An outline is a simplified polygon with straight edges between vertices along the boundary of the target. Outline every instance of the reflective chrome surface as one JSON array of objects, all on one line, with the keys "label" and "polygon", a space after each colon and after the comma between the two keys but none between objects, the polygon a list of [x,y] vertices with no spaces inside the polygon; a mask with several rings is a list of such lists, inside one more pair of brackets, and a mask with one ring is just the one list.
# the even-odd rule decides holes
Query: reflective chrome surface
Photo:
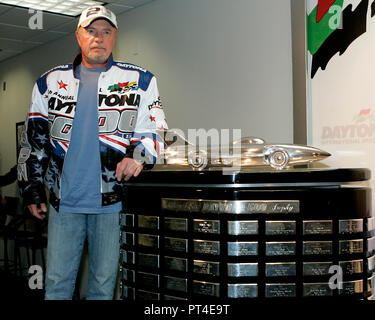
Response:
[{"label": "reflective chrome surface", "polygon": [[168,276],[164,276],[163,281],[164,281],[164,285],[166,289],[177,291],[187,292],[187,279],[183,278],[174,277]]},{"label": "reflective chrome surface", "polygon": [[183,272],[187,272],[188,270],[188,265],[187,260],[186,258],[182,258],[166,256],[164,258],[164,266],[166,270],[179,271]]},{"label": "reflective chrome surface", "polygon": [[220,295],[220,284],[218,283],[207,282],[203,281],[193,280],[193,292],[197,294],[209,296],[214,297],[219,297]]},{"label": "reflective chrome surface", "polygon": [[354,233],[363,232],[363,219],[347,219],[343,220],[339,220],[339,233],[344,234],[349,234]]},{"label": "reflective chrome surface", "polygon": [[155,229],[159,229],[159,217],[153,216],[138,215],[138,227],[140,228]]},{"label": "reflective chrome surface", "polygon": [[164,227],[166,230],[175,231],[187,232],[188,230],[188,223],[186,218],[175,218],[165,217],[164,222]]},{"label": "reflective chrome surface", "polygon": [[266,277],[270,277],[289,276],[295,276],[296,274],[296,263],[294,262],[277,262],[275,263],[266,263]]},{"label": "reflective chrome surface", "polygon": [[194,232],[201,233],[220,234],[220,221],[218,220],[212,220],[198,219],[194,219],[193,222],[193,228]]},{"label": "reflective chrome surface", "polygon": [[268,297],[295,297],[296,295],[296,284],[294,283],[274,283],[276,284],[268,283],[270,284],[266,284],[266,289],[265,296]]},{"label": "reflective chrome surface", "polygon": [[167,146],[161,153],[158,159],[158,164],[166,164],[182,166],[190,166],[191,168],[201,170],[205,168],[216,167],[240,166],[241,167],[269,167],[280,170],[295,165],[307,164],[316,161],[322,160],[330,156],[328,152],[312,147],[303,145],[283,144],[267,144],[263,139],[254,137],[246,137],[232,142],[226,145],[221,144],[217,145],[212,145],[208,148],[204,145],[194,145],[185,139],[179,134],[172,130],[167,130],[163,131],[157,131],[165,142]]},{"label": "reflective chrome surface", "polygon": [[160,257],[159,255],[151,254],[139,253],[138,256],[138,265],[141,266],[148,267],[159,268],[160,266]]},{"label": "reflective chrome surface", "polygon": [[159,248],[159,241],[160,237],[155,235],[143,234],[138,234],[138,245],[141,246],[156,248]]},{"label": "reflective chrome surface", "polygon": [[265,234],[268,235],[292,235],[296,234],[296,222],[294,221],[266,221],[266,226]]},{"label": "reflective chrome surface", "polygon": [[342,269],[344,274],[355,274],[362,273],[363,271],[363,260],[351,260],[349,261],[339,261],[339,265]]},{"label": "reflective chrome surface", "polygon": [[165,249],[172,251],[181,252],[187,252],[188,248],[188,240],[186,239],[169,237],[165,237],[164,241],[164,245]]},{"label": "reflective chrome surface", "polygon": [[340,240],[339,243],[339,254],[351,254],[362,253],[363,251],[363,240],[361,239],[356,239],[354,240]]},{"label": "reflective chrome surface", "polygon": [[137,284],[149,287],[158,288],[160,287],[160,276],[161,275],[144,272],[137,271],[137,277],[136,282]]},{"label": "reflective chrome surface", "polygon": [[219,241],[199,240],[193,240],[194,246],[194,252],[197,253],[215,255],[220,255],[220,243]]},{"label": "reflective chrome surface", "polygon": [[266,242],[266,255],[269,256],[278,256],[291,255],[295,255],[296,251],[296,242],[294,241],[287,241],[283,242],[279,241],[281,242]]},{"label": "reflective chrome surface", "polygon": [[303,262],[303,275],[306,276],[315,276],[328,275],[329,273],[329,269],[333,264],[333,262]]},{"label": "reflective chrome surface", "polygon": [[231,256],[250,256],[257,255],[258,253],[258,242],[244,242],[238,241],[236,242],[228,242],[228,255]]},{"label": "reflective chrome surface", "polygon": [[254,235],[258,234],[258,221],[256,220],[250,220],[246,221],[228,221],[227,226],[228,224],[228,234],[231,235]]},{"label": "reflective chrome surface", "polygon": [[256,284],[244,284],[238,283],[240,284],[228,284],[228,297],[231,298],[253,298],[258,296],[258,285]]},{"label": "reflective chrome surface", "polygon": [[258,263],[229,263],[227,264],[228,276],[231,277],[247,277],[258,276]]},{"label": "reflective chrome surface", "polygon": [[220,263],[218,262],[208,261],[198,260],[194,260],[193,263],[193,272],[203,274],[211,275],[215,276],[219,276],[220,275],[219,268]]},{"label": "reflective chrome surface", "polygon": [[332,234],[332,220],[304,220],[303,223],[303,234],[305,235],[326,234]]},{"label": "reflective chrome surface", "polygon": [[303,255],[328,255],[332,254],[332,241],[303,241]]},{"label": "reflective chrome surface", "polygon": [[320,296],[320,297],[327,296],[331,296],[333,295],[333,291],[329,286],[327,282],[322,282],[324,283],[303,283],[303,296],[307,297]]}]

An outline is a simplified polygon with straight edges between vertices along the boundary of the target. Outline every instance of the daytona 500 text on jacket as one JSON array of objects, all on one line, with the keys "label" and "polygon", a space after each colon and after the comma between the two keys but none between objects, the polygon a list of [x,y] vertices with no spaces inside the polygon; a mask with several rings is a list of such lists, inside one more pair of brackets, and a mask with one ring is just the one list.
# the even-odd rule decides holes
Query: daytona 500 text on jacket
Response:
[{"label": "daytona 500 text on jacket", "polygon": [[[148,163],[154,163],[163,145],[162,139],[155,133],[157,129],[167,129],[166,120],[159,96],[156,79],[150,72],[132,64],[114,61],[111,54],[107,66],[106,71],[101,74],[98,81],[98,116],[101,170],[101,183],[102,205],[108,205],[119,201],[119,185],[115,178],[116,165],[126,156],[132,157],[135,150],[138,155],[142,155],[142,160]],[[75,67],[81,63],[81,55],[78,55],[72,64],[55,67],[41,76],[34,86],[30,109],[21,138],[21,147],[18,162],[18,177],[21,193],[26,204],[46,202],[44,182],[50,193],[50,202],[57,211],[59,206],[61,176],[65,156],[69,149],[70,134],[72,130],[78,91],[79,81],[75,75]]]}]

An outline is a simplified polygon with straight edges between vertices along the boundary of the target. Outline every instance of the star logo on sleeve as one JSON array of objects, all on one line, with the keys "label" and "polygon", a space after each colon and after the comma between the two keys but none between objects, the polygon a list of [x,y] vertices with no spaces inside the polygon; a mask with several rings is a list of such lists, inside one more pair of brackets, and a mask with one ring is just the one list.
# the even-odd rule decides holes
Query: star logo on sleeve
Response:
[{"label": "star logo on sleeve", "polygon": [[61,80],[62,81],[58,81],[59,87],[59,89],[63,89],[62,88],[66,90],[67,92],[67,88],[66,88],[68,84],[66,84]]}]

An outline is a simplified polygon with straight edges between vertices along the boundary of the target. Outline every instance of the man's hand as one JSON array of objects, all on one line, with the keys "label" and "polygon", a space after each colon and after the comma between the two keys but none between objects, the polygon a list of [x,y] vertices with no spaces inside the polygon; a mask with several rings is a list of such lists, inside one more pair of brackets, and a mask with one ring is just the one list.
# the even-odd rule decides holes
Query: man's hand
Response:
[{"label": "man's hand", "polygon": [[143,165],[139,162],[131,158],[124,158],[122,161],[117,164],[116,173],[115,175],[117,180],[120,182],[124,176],[125,181],[128,181],[132,176],[137,177],[142,170],[143,169]]},{"label": "man's hand", "polygon": [[36,204],[34,204],[28,205],[28,208],[31,214],[37,218],[42,220],[47,216],[45,215],[47,212],[47,208],[45,203],[41,203],[40,206]]}]

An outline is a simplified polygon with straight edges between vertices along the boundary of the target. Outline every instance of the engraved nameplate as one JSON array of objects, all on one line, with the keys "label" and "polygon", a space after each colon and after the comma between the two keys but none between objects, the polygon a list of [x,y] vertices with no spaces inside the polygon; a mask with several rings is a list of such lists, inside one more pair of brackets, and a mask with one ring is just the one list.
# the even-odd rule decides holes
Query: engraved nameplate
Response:
[{"label": "engraved nameplate", "polygon": [[215,255],[220,255],[220,243],[219,241],[199,240],[194,240],[194,252],[197,253]]},{"label": "engraved nameplate", "polygon": [[303,283],[303,296],[307,297],[316,296],[331,296],[333,295],[333,291],[330,288],[328,284],[329,283]]},{"label": "engraved nameplate", "polygon": [[164,300],[171,301],[173,301],[178,300],[176,301],[183,300],[187,300],[187,298],[179,297],[168,295],[164,295]]},{"label": "engraved nameplate", "polygon": [[135,288],[124,285],[122,287],[122,297],[123,297],[130,300],[135,300]]},{"label": "engraved nameplate", "polygon": [[367,279],[368,287],[368,291],[369,291],[373,294],[374,294],[375,284],[375,275],[372,276]]},{"label": "engraved nameplate", "polygon": [[339,261],[339,266],[341,267],[344,274],[351,274],[362,273],[363,271],[363,260],[353,260],[351,261]]},{"label": "engraved nameplate", "polygon": [[329,273],[329,269],[333,264],[333,262],[303,262],[303,275],[306,276],[328,275]]},{"label": "engraved nameplate", "polygon": [[279,283],[281,284],[276,283],[278,284],[266,284],[266,291],[265,293],[266,297],[295,297],[296,295],[296,285],[293,283]]},{"label": "engraved nameplate", "polygon": [[327,255],[332,254],[332,241],[304,241],[303,244],[303,255]]},{"label": "engraved nameplate", "polygon": [[325,234],[332,234],[332,220],[307,220],[303,221],[303,234],[306,235],[311,235],[320,234],[318,235]]},{"label": "engraved nameplate", "polygon": [[257,284],[228,284],[228,297],[231,298],[253,298],[258,296],[258,288]]},{"label": "engraved nameplate", "polygon": [[139,234],[138,237],[138,245],[141,246],[155,248],[159,248],[159,236],[146,234]]},{"label": "engraved nameplate", "polygon": [[166,289],[172,290],[176,291],[187,292],[187,279],[183,278],[179,278],[175,277],[165,276],[164,279],[164,285]]},{"label": "engraved nameplate", "polygon": [[164,300],[170,301],[181,300],[187,300],[187,298],[178,297],[167,295],[165,293],[164,298]]},{"label": "engraved nameplate", "polygon": [[216,234],[220,234],[220,221],[218,220],[210,220],[194,219],[193,224],[193,228],[194,232],[205,233]]},{"label": "engraved nameplate", "polygon": [[135,253],[133,251],[121,250],[122,261],[123,263],[134,264],[135,262]]},{"label": "engraved nameplate", "polygon": [[258,234],[258,221],[254,220],[254,221],[250,220],[248,221],[228,221],[228,234],[231,235],[254,235]]},{"label": "engraved nameplate", "polygon": [[339,233],[342,234],[349,234],[354,233],[363,232],[363,219],[350,219],[346,220],[339,220]]},{"label": "engraved nameplate", "polygon": [[372,218],[368,218],[367,221],[367,229],[368,231],[372,231],[375,230],[375,219],[373,216]]},{"label": "engraved nameplate", "polygon": [[138,227],[140,228],[155,229],[159,229],[159,217],[153,216],[138,215]]},{"label": "engraved nameplate", "polygon": [[340,284],[342,284],[342,289],[339,288],[339,294],[342,295],[353,295],[359,293],[363,293],[363,280],[357,280],[353,281],[344,281]]},{"label": "engraved nameplate", "polygon": [[296,222],[294,221],[266,221],[266,235],[292,235],[296,234]]},{"label": "engraved nameplate", "polygon": [[122,276],[123,280],[127,280],[126,281],[134,283],[135,281],[135,271],[133,270],[128,269],[124,268],[122,272]]},{"label": "engraved nameplate", "polygon": [[258,253],[258,242],[228,242],[228,255],[231,256],[250,256],[257,255]]},{"label": "engraved nameplate", "polygon": [[137,281],[138,285],[156,288],[159,288],[160,286],[160,275],[142,272],[138,272],[137,275]]},{"label": "engraved nameplate", "polygon": [[187,259],[185,258],[181,258],[165,256],[164,259],[164,265],[166,270],[176,271],[187,272],[188,270]]},{"label": "engraved nameplate", "polygon": [[198,260],[194,260],[193,263],[193,272],[198,273],[216,276],[219,276],[219,262],[206,261]]},{"label": "engraved nameplate", "polygon": [[367,251],[371,251],[375,250],[375,237],[370,237],[372,238],[367,239]]},{"label": "engraved nameplate", "polygon": [[120,225],[123,226],[130,227],[134,227],[134,214],[120,214]]},{"label": "engraved nameplate", "polygon": [[150,254],[138,253],[138,265],[141,266],[146,267],[159,268],[160,266],[160,259],[159,255]]},{"label": "engraved nameplate", "polygon": [[367,259],[368,261],[368,271],[370,272],[374,270],[375,268],[375,255],[373,256],[372,256]]},{"label": "engraved nameplate", "polygon": [[164,219],[164,227],[166,230],[175,231],[186,232],[188,231],[188,227],[187,220],[186,218],[169,218],[169,217]]},{"label": "engraved nameplate", "polygon": [[295,255],[296,247],[296,242],[292,241],[288,241],[284,242],[266,242],[266,255],[269,256],[276,256],[291,255]]},{"label": "engraved nameplate", "polygon": [[214,283],[201,281],[193,280],[193,292],[196,294],[204,295],[208,296],[219,297],[220,293],[220,287],[219,283]]},{"label": "engraved nameplate", "polygon": [[120,242],[127,245],[132,246],[134,246],[135,242],[135,235],[134,233],[126,232],[122,231],[121,234]]},{"label": "engraved nameplate", "polygon": [[142,290],[139,289],[137,292],[137,296],[136,294],[137,299],[142,300],[148,300],[146,301],[153,300],[160,300],[160,295],[161,294],[148,291]]},{"label": "engraved nameplate", "polygon": [[340,240],[339,243],[339,253],[342,254],[351,254],[362,253],[363,251],[363,240],[361,239],[357,239],[359,240]]},{"label": "engraved nameplate", "polygon": [[266,276],[268,277],[289,276],[295,276],[296,274],[296,266],[295,262],[281,262],[279,263],[266,263]]},{"label": "engraved nameplate", "polygon": [[178,252],[187,252],[188,248],[188,240],[186,239],[177,238],[165,237],[164,244],[165,249]]},{"label": "engraved nameplate", "polygon": [[228,263],[227,266],[228,276],[231,277],[247,277],[258,276],[258,263]]},{"label": "engraved nameplate", "polygon": [[207,213],[249,214],[274,213],[299,213],[300,207],[299,200],[213,200],[191,199],[182,199],[162,198],[162,209],[171,211],[184,212]]}]

